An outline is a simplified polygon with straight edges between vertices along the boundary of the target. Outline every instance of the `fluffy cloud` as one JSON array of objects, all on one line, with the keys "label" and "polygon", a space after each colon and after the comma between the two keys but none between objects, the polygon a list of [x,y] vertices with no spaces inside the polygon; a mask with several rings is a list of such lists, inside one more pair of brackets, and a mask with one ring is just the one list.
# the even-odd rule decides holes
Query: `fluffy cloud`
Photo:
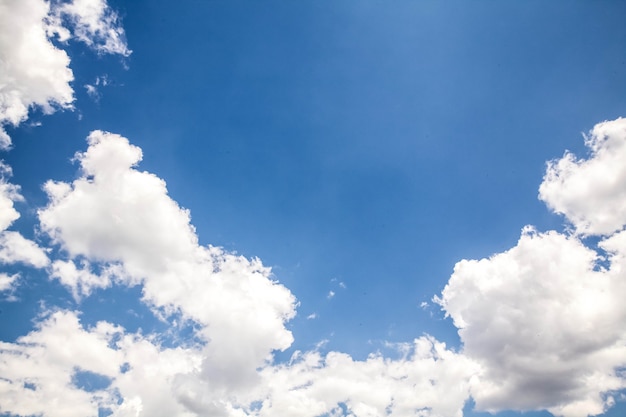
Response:
[{"label": "fluffy cloud", "polygon": [[[481,364],[482,374],[471,390],[479,409],[493,411],[508,409],[524,410],[547,409],[556,414],[572,417],[600,414],[611,400],[603,394],[626,387],[626,381],[616,370],[626,364],[626,332],[622,325],[626,319],[626,308],[622,300],[626,297],[626,282],[621,261],[612,264],[608,271],[597,267],[598,254],[575,238],[554,232],[540,233],[526,228],[515,248],[487,259],[457,262],[453,275],[438,301],[452,318],[464,345],[463,353]],[[626,247],[611,248],[621,257]]]},{"label": "fluffy cloud", "polygon": [[[123,29],[119,26],[116,14],[101,0],[78,0],[67,2],[36,0],[0,0],[0,149],[7,149],[11,144],[11,140],[3,127],[8,124],[16,126],[26,119],[30,108],[38,107],[46,114],[52,113],[57,109],[71,109],[74,98],[71,85],[73,74],[70,68],[70,59],[66,52],[58,48],[51,42],[51,38],[55,37],[62,42],[72,39],[81,41],[100,52],[126,55],[130,53],[125,43]],[[62,22],[70,22],[69,26],[65,27]]]},{"label": "fluffy cloud", "polygon": [[545,176],[539,190],[539,196],[552,209],[558,213],[565,215],[579,233],[590,235],[606,235],[622,229],[626,221],[626,149],[626,119],[620,118],[613,121],[607,121],[596,125],[586,138],[585,143],[590,151],[589,159],[577,159],[573,154],[566,152],[563,158],[550,162]]},{"label": "fluffy cloud", "polygon": [[48,257],[44,251],[34,242],[23,237],[20,233],[12,231],[0,232],[0,263],[10,263],[21,262],[38,268],[42,268],[48,265],[49,261]]},{"label": "fluffy cloud", "polygon": [[[586,139],[591,157],[579,160],[569,153],[559,160],[550,162],[539,195],[555,212],[566,215],[578,234],[573,236],[555,232],[539,233],[527,226],[515,248],[482,260],[465,260],[458,263],[438,302],[458,327],[464,354],[480,363],[482,371],[470,390],[479,409],[493,411],[508,409],[523,410],[547,409],[555,415],[582,417],[601,413],[614,403],[611,393],[626,388],[626,378],[621,370],[626,364],[626,331],[622,325],[626,320],[626,232],[620,232],[626,223],[626,118],[597,124]],[[577,235],[608,235],[594,248],[585,244]]]},{"label": "fluffy cloud", "polygon": [[[50,197],[50,204],[38,213],[42,229],[65,249],[71,258],[79,257],[109,265],[118,265],[124,270],[118,277],[121,283],[143,285],[144,300],[167,314],[180,312],[184,317],[201,325],[199,336],[208,342],[203,352],[202,378],[211,382],[215,389],[241,389],[254,382],[257,368],[265,364],[274,349],[286,349],[292,343],[292,334],[283,326],[295,313],[295,298],[287,289],[272,279],[271,271],[257,259],[250,260],[227,252],[220,248],[200,246],[188,213],[168,197],[165,182],[154,175],[132,168],[141,160],[141,150],[119,135],[96,131],[89,136],[89,149],[75,157],[81,164],[83,175],[71,184],[50,182],[44,186]],[[55,263],[55,275],[76,294],[94,286],[108,285],[107,281],[99,281],[92,275],[73,269],[71,263]]]},{"label": "fluffy cloud", "polygon": [[465,357],[447,349],[444,344],[429,337],[422,337],[409,344],[397,346],[404,353],[400,359],[393,360],[374,353],[364,361],[356,361],[345,353],[331,352],[324,356],[315,351],[295,354],[290,363],[266,368],[262,372],[269,391],[259,408],[252,414],[260,416],[287,415],[297,417],[313,417],[321,415],[373,416],[415,416],[419,417],[436,416],[461,417],[464,404],[468,397],[470,379],[478,370],[477,365]]},{"label": "fluffy cloud", "polygon": [[[73,91],[70,84],[74,77],[69,67],[70,60],[67,54],[53,45],[48,38],[46,19],[50,11],[48,3],[42,0],[1,0],[0,8],[0,126],[9,123],[15,126],[26,119],[30,106],[38,106],[46,113],[52,113],[55,107],[70,108],[73,100]],[[5,148],[10,145],[11,140],[4,130],[0,128],[0,147]]]},{"label": "fluffy cloud", "polygon": [[[32,332],[13,343],[0,343],[0,411],[23,416],[39,414],[46,416],[96,416],[105,409],[116,417],[145,416],[164,417],[229,416],[233,417],[282,415],[314,417],[326,413],[341,415],[344,408],[349,416],[432,416],[459,417],[469,389],[469,377],[475,370],[475,365],[462,356],[446,349],[444,345],[424,336],[410,344],[397,347],[405,353],[400,359],[390,360],[376,354],[363,361],[356,361],[346,354],[331,352],[324,356],[317,352],[296,352],[290,363],[276,366],[269,365],[260,370],[258,382],[248,390],[236,393],[223,391],[201,376],[206,353],[201,346],[162,348],[151,335],[127,334],[122,328],[102,321],[89,328],[82,327],[77,312],[57,311],[46,314]],[[105,381],[95,388],[81,384],[77,377],[86,372]]]},{"label": "fluffy cloud", "polygon": [[[174,380],[177,375],[191,372],[200,367],[200,359],[197,350],[180,348],[164,349],[145,336],[125,333],[121,327],[105,322],[98,322],[94,327],[84,328],[80,323],[78,313],[70,311],[57,311],[47,313],[32,332],[13,343],[0,343],[0,373],[4,376],[0,380],[0,412],[23,416],[38,415],[49,417],[95,417],[105,410],[117,417],[156,416],[195,416],[180,403],[174,393]],[[81,375],[101,380],[99,386],[91,387],[79,380]]]},{"label": "fluffy cloud", "polygon": [[23,416],[42,415],[53,417],[75,417],[98,416],[98,408],[104,408],[115,405],[115,399],[105,390],[86,391],[78,388],[74,382],[77,371],[86,371],[107,377],[114,377],[118,372],[123,359],[119,352],[110,348],[109,344],[121,329],[103,322],[88,331],[82,328],[75,313],[58,311],[50,314],[34,331],[12,343],[0,342],[0,412]]},{"label": "fluffy cloud", "polygon": [[94,289],[110,287],[114,278],[120,274],[119,268],[117,268],[113,264],[99,273],[92,273],[90,263],[84,260],[81,262],[79,267],[71,260],[66,261],[62,260],[55,260],[51,266],[50,277],[59,280],[61,284],[69,288],[75,300],[80,301],[81,297],[90,295]]}]

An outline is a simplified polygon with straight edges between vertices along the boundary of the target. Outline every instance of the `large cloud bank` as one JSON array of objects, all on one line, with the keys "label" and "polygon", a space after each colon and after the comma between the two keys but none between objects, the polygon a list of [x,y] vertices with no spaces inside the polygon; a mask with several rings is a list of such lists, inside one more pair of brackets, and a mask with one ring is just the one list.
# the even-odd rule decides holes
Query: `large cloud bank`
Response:
[{"label": "large cloud bank", "polygon": [[[111,286],[140,286],[144,303],[176,332],[182,320],[194,333],[165,346],[158,335],[131,332],[107,320],[84,326],[80,311],[47,307],[31,332],[12,342],[0,342],[0,414],[50,417],[114,415],[128,417],[267,416],[376,416],[461,417],[466,403],[472,397],[478,410],[548,410],[556,416],[577,417],[599,414],[611,406],[626,385],[626,304],[626,168],[626,119],[600,123],[585,137],[590,155],[580,159],[569,153],[549,164],[538,194],[551,210],[564,216],[569,232],[539,231],[528,225],[514,248],[482,260],[460,260],[441,295],[434,298],[457,327],[463,345],[456,351],[427,335],[397,346],[398,354],[394,359],[375,352],[363,361],[341,352],[295,352],[289,361],[277,362],[273,353],[290,347],[294,339],[287,325],[297,312],[297,300],[259,259],[248,259],[217,247],[200,245],[189,212],[170,199],[165,181],[138,168],[143,152],[122,136],[97,130],[88,135],[86,151],[75,154],[81,168],[73,182],[48,181],[44,186],[49,202],[38,210],[38,229],[51,243],[48,249],[10,229],[19,216],[20,187],[10,182],[11,167],[0,165],[0,263],[42,269],[51,280],[58,280],[78,301]],[[73,106],[72,75],[67,54],[52,43],[78,39],[101,53],[129,54],[116,14],[102,0],[79,0],[51,3],[40,0],[0,0],[0,125],[17,125],[27,119],[29,108],[40,107],[46,112]],[[19,274],[0,273],[0,293],[10,295],[23,278]],[[4,130],[0,130],[0,143],[6,148],[11,142]],[[84,384],[84,378],[100,383]]]}]

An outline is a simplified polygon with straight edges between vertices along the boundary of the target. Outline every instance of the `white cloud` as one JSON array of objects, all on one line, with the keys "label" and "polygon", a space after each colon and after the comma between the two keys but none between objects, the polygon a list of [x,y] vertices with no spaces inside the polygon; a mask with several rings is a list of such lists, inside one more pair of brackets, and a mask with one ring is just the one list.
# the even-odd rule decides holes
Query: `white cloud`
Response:
[{"label": "white cloud", "polygon": [[124,30],[119,21],[118,14],[110,8],[105,0],[72,0],[68,2],[60,4],[55,11],[56,15],[68,17],[72,23],[71,28],[76,39],[86,44],[101,53],[113,54],[117,54],[128,57],[131,53],[127,46]]},{"label": "white cloud", "polygon": [[0,148],[7,148],[12,142],[2,126],[8,123],[16,126],[27,118],[29,107],[38,106],[47,114],[53,113],[55,107],[70,108],[73,101],[73,91],[70,84],[74,77],[69,67],[70,59],[65,52],[57,48],[50,42],[47,32],[49,26],[45,21],[50,11],[48,3],[42,0],[0,0]]},{"label": "white cloud", "polygon": [[[45,114],[50,114],[59,109],[72,109],[74,99],[71,84],[74,78],[70,66],[70,59],[66,52],[56,47],[51,41],[52,36],[63,42],[69,39],[76,39],[85,43],[99,52],[120,54],[126,57],[130,52],[125,43],[123,30],[119,24],[117,16],[106,4],[104,0],[77,0],[70,2],[49,2],[42,0],[0,0],[0,149],[7,149],[11,144],[11,140],[4,128],[7,124],[16,126],[27,119],[29,110],[34,107],[40,108]],[[61,24],[66,21],[72,22],[68,29]]]},{"label": "white cloud", "polygon": [[15,274],[11,275],[4,273],[0,273],[0,292],[10,291],[14,289],[16,285],[19,278],[19,274]]},{"label": "white cloud", "polygon": [[597,124],[586,138],[585,143],[590,151],[589,159],[577,159],[573,154],[566,152],[563,158],[550,162],[545,176],[539,190],[539,197],[555,212],[565,215],[580,234],[605,235],[622,229],[626,221],[626,162],[626,119],[621,118]]},{"label": "white cloud", "polygon": [[[164,348],[155,343],[152,336],[125,333],[123,329],[106,322],[100,322],[88,329],[81,326],[77,313],[69,311],[55,311],[43,318],[32,332],[13,343],[0,343],[0,410],[22,416],[40,414],[46,417],[69,416],[98,416],[98,410],[108,409],[116,417],[144,416],[165,417],[229,416],[233,417],[285,415],[314,417],[326,412],[336,412],[340,404],[344,404],[353,416],[429,416],[459,417],[469,389],[468,381],[476,366],[461,355],[452,352],[431,338],[424,337],[399,348],[403,355],[400,359],[390,360],[376,354],[363,361],[355,361],[346,354],[331,352],[324,356],[315,351],[295,354],[290,363],[276,366],[267,365],[260,371],[256,383],[248,389],[237,392],[223,389],[202,376],[206,352],[202,346]],[[86,371],[108,378],[109,384],[88,391],[75,382],[76,374]]]},{"label": "white cloud", "polygon": [[21,195],[19,186],[7,182],[6,178],[12,175],[11,167],[0,161],[0,231],[4,231],[16,220],[21,216],[14,206],[14,202],[23,201],[23,197]]},{"label": "white cloud", "polygon": [[[77,313],[69,311],[55,311],[47,314],[28,335],[21,337],[14,343],[0,343],[0,408],[3,412],[21,416],[40,415],[48,417],[97,417],[100,409],[108,410],[118,417],[143,416],[167,417],[174,416],[181,417],[198,415],[188,411],[182,403],[178,401],[175,390],[177,378],[198,370],[201,362],[198,350],[181,348],[165,349],[154,343],[147,337],[136,334],[126,334],[122,328],[106,322],[100,322],[88,329],[81,326]],[[110,385],[87,390],[77,384],[76,375],[86,371],[108,379]]]},{"label": "white cloud", "polygon": [[58,279],[62,285],[68,287],[72,293],[75,300],[78,301],[84,296],[89,296],[94,289],[111,287],[113,277],[124,273],[116,271],[120,268],[115,268],[115,264],[110,266],[99,274],[94,274],[91,270],[90,262],[83,261],[78,269],[74,262],[70,260],[69,261],[55,260],[52,264],[50,273],[50,277]]},{"label": "white cloud", "polygon": [[23,237],[20,233],[12,231],[5,231],[0,234],[0,263],[14,263],[19,262],[27,264],[37,268],[42,268],[48,265],[49,261],[48,257],[44,251],[34,242]]},{"label": "white cloud", "polygon": [[[623,302],[626,292],[626,281],[623,272],[623,261],[613,262],[609,270],[598,270],[596,263],[598,255],[575,238],[554,232],[538,233],[527,227],[515,248],[479,261],[465,260],[458,263],[438,302],[452,318],[464,345],[463,353],[482,364],[482,374],[471,390],[479,409],[493,411],[508,409],[523,410],[547,409],[556,414],[574,417],[599,414],[607,407],[605,393],[626,387],[626,382],[615,370],[626,363],[626,331],[622,325],[626,319],[626,307]],[[616,241],[612,239],[606,246],[615,249]],[[620,256],[626,253],[626,246],[620,246]]]},{"label": "white cloud", "polygon": [[112,414],[117,417],[144,416],[164,417],[173,416],[190,417],[199,415],[188,410],[184,403],[180,401],[181,394],[181,381],[190,376],[197,375],[202,365],[202,358],[201,351],[197,348],[177,348],[163,349],[146,338],[136,335],[125,335],[116,345],[123,352],[126,370],[120,373],[112,384],[112,388],[117,390],[123,402]]},{"label": "white cloud", "polygon": [[[141,158],[141,150],[119,135],[97,131],[89,135],[89,150],[75,157],[81,164],[83,175],[71,184],[48,182],[45,187],[50,197],[50,205],[39,212],[41,227],[73,257],[81,256],[92,262],[119,263],[126,273],[119,281],[131,285],[142,282],[145,301],[170,313],[180,311],[184,317],[202,324],[200,336],[209,342],[203,352],[202,378],[211,382],[212,386],[238,390],[254,382],[257,368],[265,364],[274,349],[286,349],[292,343],[292,336],[283,323],[295,315],[295,298],[286,288],[272,280],[271,271],[257,259],[250,260],[227,252],[220,248],[200,246],[188,213],[169,198],[164,181],[151,174],[132,168]],[[64,282],[75,291],[79,281],[68,278]]]},{"label": "white cloud", "polygon": [[440,298],[435,298],[459,329],[464,354],[480,363],[482,369],[480,377],[475,379],[471,391],[478,409],[492,411],[508,409],[521,410],[547,409],[554,414],[569,417],[583,417],[601,413],[614,403],[613,392],[626,388],[626,377],[620,370],[626,365],[626,331],[622,325],[626,319],[626,232],[620,232],[626,223],[626,119],[597,124],[585,140],[592,153],[588,160],[577,160],[569,152],[560,160],[549,163],[539,195],[553,210],[566,216],[579,234],[610,235],[599,242],[597,251],[587,246],[577,237],[554,232],[538,233],[531,227],[525,228],[519,241],[514,248],[486,259],[459,261]]},{"label": "white cloud", "polygon": [[52,313],[29,334],[20,338],[14,343],[0,342],[0,408],[2,412],[21,416],[38,415],[49,417],[98,417],[98,407],[114,406],[115,400],[108,392],[101,390],[87,392],[76,387],[73,378],[77,370],[88,371],[108,377],[115,376],[123,360],[119,353],[108,346],[113,337],[122,330],[106,323],[100,323],[94,328],[87,331],[80,327],[76,313],[59,311]]},{"label": "white cloud", "polygon": [[93,84],[85,84],[84,87],[87,93],[94,101],[98,102],[101,96],[99,91],[99,87],[103,87],[109,85],[109,80],[107,75],[96,77],[96,78]]},{"label": "white cloud", "polygon": [[313,417],[329,413],[333,415],[344,415],[339,409],[341,403],[347,408],[349,416],[436,416],[461,417],[464,404],[468,396],[470,378],[477,370],[476,364],[464,357],[449,350],[442,344],[430,337],[422,337],[400,348],[405,353],[400,359],[392,360],[373,353],[366,361],[356,361],[346,354],[333,351],[324,356],[316,352],[296,353],[290,363],[266,368],[262,372],[268,391],[260,409],[255,415],[262,416],[287,415],[295,417]]},{"label": "white cloud", "polygon": [[88,95],[93,99],[96,101],[100,100],[99,99],[99,93],[96,86],[94,85],[86,84],[84,86]]}]

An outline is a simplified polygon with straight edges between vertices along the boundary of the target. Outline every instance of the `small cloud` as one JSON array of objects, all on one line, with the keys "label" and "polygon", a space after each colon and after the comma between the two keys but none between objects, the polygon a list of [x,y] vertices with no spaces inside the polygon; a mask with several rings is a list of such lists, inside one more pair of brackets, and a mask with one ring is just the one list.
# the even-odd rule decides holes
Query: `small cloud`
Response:
[{"label": "small cloud", "polygon": [[330,290],[328,294],[327,295],[327,299],[331,299],[335,296],[335,292],[331,290]]},{"label": "small cloud", "polygon": [[315,313],[313,313],[309,314],[306,318],[308,320],[316,319],[319,316]]},{"label": "small cloud", "polygon": [[425,310],[429,307],[429,303],[425,301],[422,301],[420,304],[420,309],[421,307],[424,311]]},{"label": "small cloud", "polygon": [[[318,350],[324,348],[329,343],[329,339],[322,339],[324,340],[320,340],[315,346],[315,350]],[[333,335],[332,333],[331,336]]]},{"label": "small cloud", "polygon": [[14,290],[17,285],[18,280],[20,276],[17,274],[9,275],[5,273],[0,273],[0,292],[9,291]]},{"label": "small cloud", "polygon": [[95,85],[97,85],[106,86],[110,84],[110,82],[107,75],[105,73],[105,75],[98,77],[96,77]]},{"label": "small cloud", "polygon": [[87,93],[94,101],[98,102],[101,97],[100,92],[98,88],[100,87],[104,87],[110,84],[110,80],[106,74],[101,76],[97,76],[93,84],[85,84],[84,87]]},{"label": "small cloud", "polygon": [[98,101],[100,97],[99,93],[96,86],[95,85],[85,84],[84,87],[85,88],[87,93],[90,97],[96,101]]},{"label": "small cloud", "polygon": [[343,288],[341,289],[346,289],[347,287],[345,283],[343,282],[339,282],[339,287]]}]

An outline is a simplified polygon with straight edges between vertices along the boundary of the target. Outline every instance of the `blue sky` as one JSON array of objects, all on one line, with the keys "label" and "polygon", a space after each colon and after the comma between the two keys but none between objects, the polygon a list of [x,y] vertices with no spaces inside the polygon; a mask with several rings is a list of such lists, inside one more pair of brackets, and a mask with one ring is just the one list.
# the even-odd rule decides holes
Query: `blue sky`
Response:
[{"label": "blue sky", "polygon": [[0,414],[10,416],[269,416],[482,416],[488,411],[500,416],[619,416],[626,410],[625,254],[626,184],[626,50],[625,5],[619,2],[266,1],[166,2],[0,0],[0,113],[3,171],[0,205]]}]

